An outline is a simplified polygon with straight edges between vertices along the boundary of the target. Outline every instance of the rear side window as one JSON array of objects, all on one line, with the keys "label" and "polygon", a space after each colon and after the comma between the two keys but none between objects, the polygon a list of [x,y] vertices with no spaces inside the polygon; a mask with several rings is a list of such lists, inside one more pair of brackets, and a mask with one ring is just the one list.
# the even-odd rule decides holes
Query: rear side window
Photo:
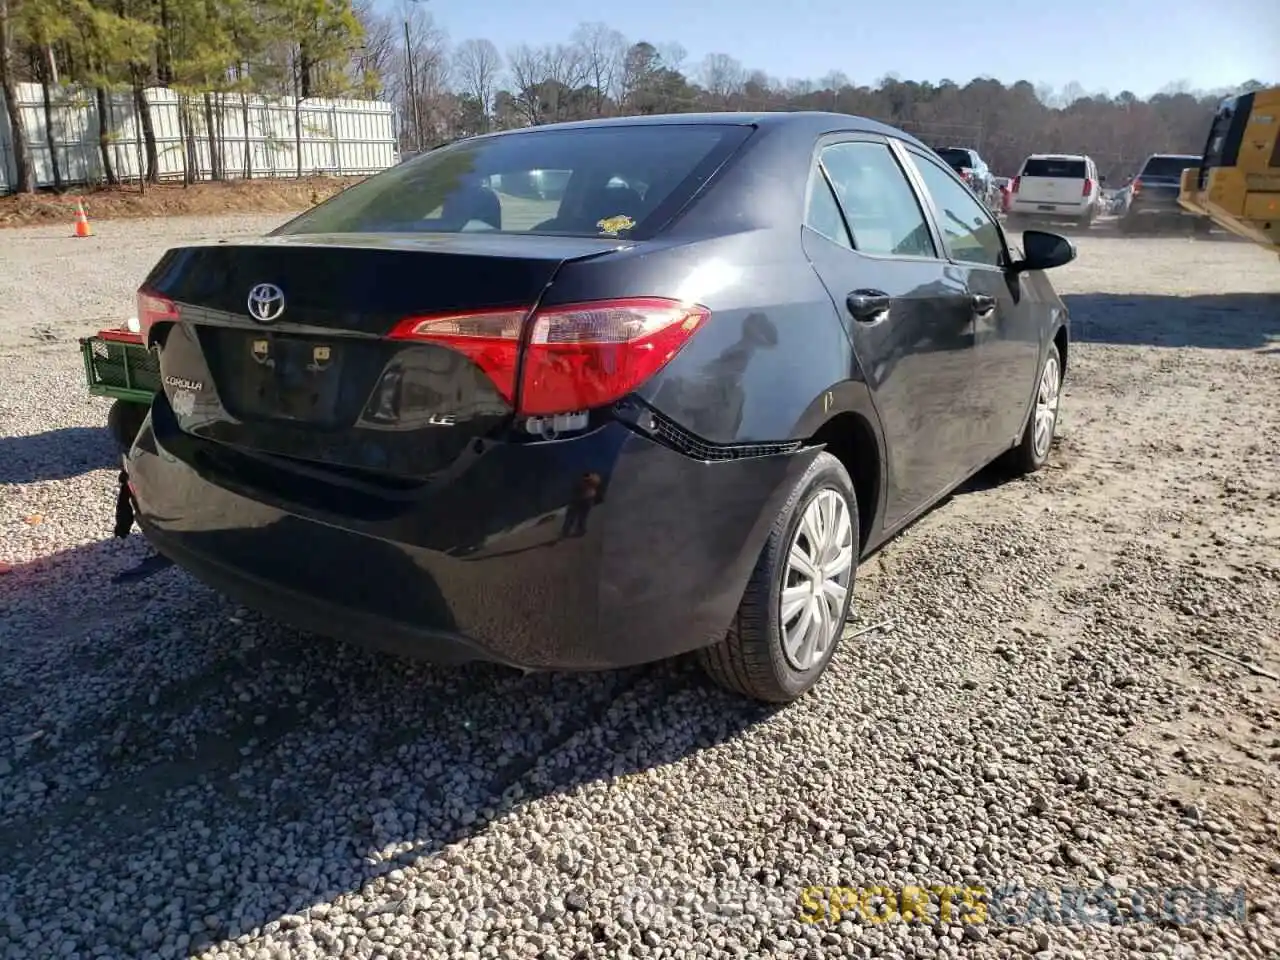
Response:
[{"label": "rear side window", "polygon": [[470,140],[439,148],[363,181],[281,227],[276,234],[400,232],[446,233],[491,231],[588,236],[642,235],[655,211],[673,212],[751,133],[750,126],[722,124],[668,124],[522,132]]},{"label": "rear side window", "polygon": [[1154,177],[1165,177],[1179,179],[1183,170],[1187,168],[1199,166],[1200,161],[1199,157],[1177,156],[1157,156],[1149,159],[1142,169],[1141,176]]},{"label": "rear side window", "polygon": [[961,167],[970,167],[974,164],[968,150],[954,148],[949,149],[944,148],[935,152],[947,163],[954,168]]},{"label": "rear side window", "polygon": [[1022,177],[1033,177],[1075,179],[1085,180],[1088,176],[1085,162],[1081,160],[1070,160],[1031,158],[1025,161],[1021,174]]},{"label": "rear side window", "polygon": [[822,151],[820,161],[834,189],[851,231],[855,248],[862,252],[876,255],[934,257],[938,256],[925,218],[912,187],[887,145],[875,142],[849,142],[830,145]]},{"label": "rear side window", "polygon": [[819,169],[815,171],[811,181],[811,191],[807,205],[804,225],[845,248],[853,248],[839,207],[823,172]]}]

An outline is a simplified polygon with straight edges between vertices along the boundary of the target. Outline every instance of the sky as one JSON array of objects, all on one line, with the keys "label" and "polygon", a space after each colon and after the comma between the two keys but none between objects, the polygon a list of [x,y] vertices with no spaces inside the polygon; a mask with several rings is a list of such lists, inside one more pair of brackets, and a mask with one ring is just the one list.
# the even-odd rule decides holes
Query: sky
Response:
[{"label": "sky", "polygon": [[[819,77],[839,69],[858,85],[869,85],[890,72],[905,80],[952,80],[962,84],[983,75],[1008,83],[1021,79],[1060,88],[1077,81],[1087,93],[1131,91],[1145,97],[1172,83],[1184,82],[1192,89],[1228,88],[1250,79],[1280,82],[1280,0],[992,0],[903,0],[878,4],[846,0],[660,0],[607,4],[593,0],[426,0],[425,6],[454,43],[472,37],[489,37],[504,55],[514,45],[564,42],[580,22],[604,21],[632,40],[677,41],[688,51],[687,73],[708,53],[725,53],[778,79]],[[382,0],[381,7],[392,10],[401,0]]]}]

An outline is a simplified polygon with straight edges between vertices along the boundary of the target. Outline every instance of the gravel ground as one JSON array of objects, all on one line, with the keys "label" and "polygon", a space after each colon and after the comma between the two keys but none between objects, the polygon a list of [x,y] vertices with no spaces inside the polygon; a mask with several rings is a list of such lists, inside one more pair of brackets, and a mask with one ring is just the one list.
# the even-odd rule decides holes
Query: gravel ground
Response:
[{"label": "gravel ground", "polygon": [[[304,636],[231,605],[172,568],[135,581],[113,582],[147,554],[139,540],[110,541],[114,477],[103,401],[87,398],[73,337],[127,313],[133,288],[166,244],[191,236],[265,230],[274,220],[99,223],[94,241],[65,240],[65,230],[0,231],[0,560],[12,566],[0,585],[0,957],[552,957],[796,955],[811,957],[1277,957],[1280,939],[1280,264],[1243,243],[1081,236],[1079,261],[1053,275],[1077,319],[1060,442],[1048,469],[1028,480],[995,485],[978,478],[865,566],[857,590],[861,623],[895,619],[895,629],[848,640],[814,694],[781,712],[746,706],[708,686],[687,662],[596,676],[519,676],[495,668],[435,669]],[[854,909],[815,910],[803,887],[968,885],[998,890],[995,902],[916,922],[873,922]],[[1125,923],[1072,921],[1069,890],[1109,884]],[[1193,891],[1220,890],[1220,910],[1243,887],[1248,920],[1196,918]],[[1175,905],[1158,899],[1169,888],[1186,888]],[[1186,923],[1161,914],[1181,903]]]}]

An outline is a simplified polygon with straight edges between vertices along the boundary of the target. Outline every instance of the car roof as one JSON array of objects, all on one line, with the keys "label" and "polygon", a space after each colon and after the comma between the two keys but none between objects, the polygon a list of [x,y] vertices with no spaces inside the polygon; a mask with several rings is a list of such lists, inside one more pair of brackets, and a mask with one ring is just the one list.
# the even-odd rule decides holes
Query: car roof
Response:
[{"label": "car roof", "polygon": [[581,130],[599,128],[713,124],[753,126],[763,129],[785,129],[793,133],[817,137],[827,133],[846,132],[870,133],[891,136],[928,150],[924,143],[905,131],[866,117],[822,111],[775,111],[741,112],[726,112],[638,115],[563,122],[500,131],[466,139],[479,140],[495,137],[518,136],[537,132]]},{"label": "car roof", "polygon": [[1085,161],[1090,158],[1086,155],[1050,154],[1038,154],[1030,154],[1026,159],[1075,160]]},{"label": "car roof", "polygon": [[1201,155],[1177,153],[1156,153],[1149,156],[1147,160],[1162,158],[1188,159],[1201,160]]}]

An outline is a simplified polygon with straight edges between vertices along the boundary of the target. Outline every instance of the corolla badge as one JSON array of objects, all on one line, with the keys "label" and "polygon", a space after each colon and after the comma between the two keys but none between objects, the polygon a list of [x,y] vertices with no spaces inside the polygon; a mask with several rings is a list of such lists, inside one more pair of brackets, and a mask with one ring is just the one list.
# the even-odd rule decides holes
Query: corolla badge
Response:
[{"label": "corolla badge", "polygon": [[165,384],[176,389],[198,392],[202,390],[204,385],[201,381],[197,381],[175,376],[166,376],[164,379]]},{"label": "corolla badge", "polygon": [[285,309],[285,300],[283,292],[280,287],[269,283],[261,283],[254,286],[249,293],[247,303],[249,315],[256,321],[260,323],[270,323],[278,319]]}]

